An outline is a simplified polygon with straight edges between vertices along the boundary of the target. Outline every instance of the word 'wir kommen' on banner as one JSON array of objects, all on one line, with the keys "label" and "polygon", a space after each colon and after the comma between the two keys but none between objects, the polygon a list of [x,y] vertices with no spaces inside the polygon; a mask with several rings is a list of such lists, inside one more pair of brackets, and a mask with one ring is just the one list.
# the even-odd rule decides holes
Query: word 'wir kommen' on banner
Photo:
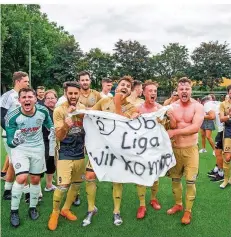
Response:
[{"label": "word 'wir kommen' on banner", "polygon": [[131,120],[125,117],[113,113],[98,111],[93,111],[85,110],[77,111],[71,114],[85,113],[84,122],[84,127],[86,134],[85,139],[85,143],[89,159],[99,181],[105,181],[123,183],[133,183],[148,186],[152,186],[154,182],[160,177],[164,176],[168,170],[176,164],[175,158],[173,152],[170,139],[164,127],[157,122],[157,117],[162,119],[168,107],[163,107],[162,109],[156,112],[141,115],[141,116],[135,119]]}]

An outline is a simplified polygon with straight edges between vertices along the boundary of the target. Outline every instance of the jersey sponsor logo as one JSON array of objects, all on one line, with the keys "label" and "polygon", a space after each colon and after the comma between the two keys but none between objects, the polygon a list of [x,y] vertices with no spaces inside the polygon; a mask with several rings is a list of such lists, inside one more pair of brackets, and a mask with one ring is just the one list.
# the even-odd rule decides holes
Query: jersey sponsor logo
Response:
[{"label": "jersey sponsor logo", "polygon": [[17,169],[21,168],[21,164],[20,163],[16,163],[15,165],[15,169]]},{"label": "jersey sponsor logo", "polygon": [[21,129],[22,134],[23,133],[27,133],[34,132],[38,131],[40,127],[33,127],[31,128],[25,128]]}]

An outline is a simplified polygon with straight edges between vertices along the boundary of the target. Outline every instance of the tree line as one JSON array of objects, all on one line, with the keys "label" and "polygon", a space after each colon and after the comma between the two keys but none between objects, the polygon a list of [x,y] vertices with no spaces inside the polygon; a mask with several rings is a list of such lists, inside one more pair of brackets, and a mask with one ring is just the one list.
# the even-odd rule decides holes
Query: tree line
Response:
[{"label": "tree line", "polygon": [[88,70],[92,75],[92,84],[94,88],[100,88],[102,78],[106,77],[110,77],[115,80],[124,75],[130,75],[135,79],[143,81],[150,79],[157,81],[161,89],[165,94],[169,94],[175,86],[177,79],[183,76],[188,76],[196,82],[198,90],[207,90],[211,91],[216,90],[218,86],[222,81],[222,77],[231,77],[231,52],[228,42],[221,43],[217,41],[203,42],[190,53],[186,46],[175,43],[171,43],[164,45],[162,51],[155,55],[150,52],[147,47],[135,40],[125,40],[119,39],[114,46],[113,53],[104,52],[98,48],[93,48],[84,53],[79,44],[74,37],[61,26],[54,22],[50,22],[46,14],[42,13],[39,5],[31,4],[30,5],[20,4],[16,5],[1,5],[1,74],[2,86],[9,88],[11,84],[12,73],[19,70],[29,72],[29,65],[31,65],[31,76],[32,86],[44,85],[48,88],[54,88],[59,91],[64,81],[76,79],[76,75],[79,71]]}]

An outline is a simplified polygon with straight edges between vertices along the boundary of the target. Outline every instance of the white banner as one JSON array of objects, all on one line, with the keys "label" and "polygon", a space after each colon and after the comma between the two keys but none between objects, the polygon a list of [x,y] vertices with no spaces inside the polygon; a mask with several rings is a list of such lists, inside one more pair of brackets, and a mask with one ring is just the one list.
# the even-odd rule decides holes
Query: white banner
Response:
[{"label": "white banner", "polygon": [[141,115],[138,119],[131,120],[125,117],[113,113],[89,110],[82,110],[71,114],[85,113],[84,122],[84,128],[86,133],[85,140],[86,147],[90,161],[99,181],[106,181],[122,183],[133,183],[148,186],[152,186],[154,182],[160,177],[164,176],[168,170],[176,164],[175,158],[173,152],[170,139],[164,127],[156,121],[156,117],[162,118],[169,107],[166,106],[156,112]]}]

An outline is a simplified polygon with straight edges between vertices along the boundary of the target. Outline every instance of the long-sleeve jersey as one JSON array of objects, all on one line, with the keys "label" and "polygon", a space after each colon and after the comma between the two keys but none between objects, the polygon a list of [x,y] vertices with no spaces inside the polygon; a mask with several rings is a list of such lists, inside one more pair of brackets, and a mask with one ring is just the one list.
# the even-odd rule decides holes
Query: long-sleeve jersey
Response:
[{"label": "long-sleeve jersey", "polygon": [[21,149],[22,148],[28,148],[44,146],[42,128],[43,124],[46,128],[50,129],[53,125],[52,121],[49,114],[48,110],[43,106],[36,104],[35,107],[36,108],[35,113],[31,116],[26,115],[22,113],[21,108],[22,107],[19,107],[8,113],[7,114],[5,118],[6,128],[7,139],[7,143],[9,147],[14,148],[15,146],[13,143],[13,141],[16,130],[21,130],[22,133],[25,137],[25,142],[19,145]]}]

